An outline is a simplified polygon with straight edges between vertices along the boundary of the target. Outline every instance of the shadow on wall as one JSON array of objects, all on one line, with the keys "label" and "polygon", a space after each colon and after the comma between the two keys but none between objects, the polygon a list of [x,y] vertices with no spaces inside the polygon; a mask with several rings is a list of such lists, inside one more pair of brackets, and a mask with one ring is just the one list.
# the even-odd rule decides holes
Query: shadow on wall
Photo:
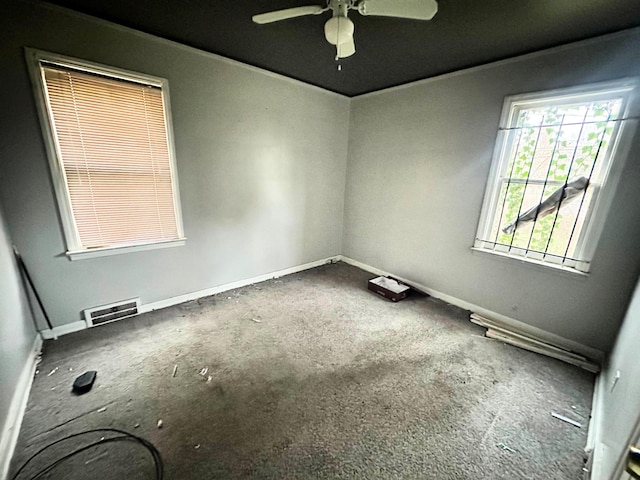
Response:
[{"label": "shadow on wall", "polygon": [[[180,191],[186,200],[183,204],[186,235],[191,243],[199,241],[204,243],[201,248],[207,248],[216,243],[228,246],[239,255],[227,261],[233,261],[233,269],[255,270],[256,265],[282,265],[293,256],[297,258],[302,252],[302,227],[304,221],[306,196],[304,177],[305,162],[297,160],[289,145],[276,139],[239,148],[235,146],[227,149],[229,155],[224,158],[211,159],[198,169],[195,177],[180,176],[181,184],[184,179],[186,184]],[[191,210],[184,209],[184,205],[190,206]]]}]

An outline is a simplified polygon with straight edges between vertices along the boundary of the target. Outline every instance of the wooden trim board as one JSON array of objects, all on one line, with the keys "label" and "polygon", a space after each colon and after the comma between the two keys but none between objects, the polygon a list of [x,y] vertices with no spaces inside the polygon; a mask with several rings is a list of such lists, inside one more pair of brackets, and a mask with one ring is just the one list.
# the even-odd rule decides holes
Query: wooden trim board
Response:
[{"label": "wooden trim board", "polygon": [[597,365],[601,364],[604,357],[604,353],[599,350],[530,325],[458,298],[444,293],[414,281],[372,266],[342,255],[339,260],[377,275],[391,276],[424,293],[466,310],[476,312],[483,317],[492,319],[494,326],[499,326],[506,330],[525,336],[582,356],[588,359]]},{"label": "wooden trim board", "polygon": [[555,358],[580,367],[593,373],[598,373],[601,367],[595,362],[590,359],[571,350],[523,333],[513,330],[497,321],[472,313],[470,317],[470,321],[480,326],[487,328],[486,337],[493,338],[518,347]]},{"label": "wooden trim board", "polygon": [[599,372],[599,366],[587,360],[583,360],[577,359],[558,351],[551,346],[545,345],[535,341],[530,341],[511,335],[496,331],[492,329],[488,329],[485,335],[489,338],[492,338],[514,346],[551,357],[565,362],[582,368],[590,372],[595,373]]}]

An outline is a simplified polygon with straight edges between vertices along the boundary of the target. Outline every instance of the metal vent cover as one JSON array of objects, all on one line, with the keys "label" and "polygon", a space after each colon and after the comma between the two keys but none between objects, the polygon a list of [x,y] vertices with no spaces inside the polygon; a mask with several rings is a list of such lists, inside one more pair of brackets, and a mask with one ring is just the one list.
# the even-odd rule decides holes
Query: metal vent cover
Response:
[{"label": "metal vent cover", "polygon": [[126,300],[83,310],[84,317],[88,327],[91,327],[107,323],[137,315],[139,313],[140,305],[140,298],[133,298],[135,299]]}]

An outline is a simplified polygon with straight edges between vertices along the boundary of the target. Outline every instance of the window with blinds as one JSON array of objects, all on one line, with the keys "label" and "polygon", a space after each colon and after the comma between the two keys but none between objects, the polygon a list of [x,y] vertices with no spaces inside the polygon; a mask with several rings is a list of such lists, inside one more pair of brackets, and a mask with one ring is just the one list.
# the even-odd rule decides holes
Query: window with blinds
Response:
[{"label": "window with blinds", "polygon": [[611,196],[613,189],[610,174],[614,165],[621,162],[622,149],[618,148],[625,132],[629,131],[629,103],[634,83],[626,81],[592,87],[507,98],[503,112],[503,122],[498,135],[497,145],[475,245],[477,249],[530,261],[584,272],[588,271],[598,233],[594,225],[603,223],[602,197]]},{"label": "window with blinds", "polygon": [[70,253],[175,242],[183,238],[177,194],[177,183],[167,111],[166,83],[160,79],[133,76],[89,65],[85,69],[77,61],[67,62],[39,58],[37,63],[50,135],[55,152],[55,166],[60,191],[58,197],[67,223],[65,230]]}]

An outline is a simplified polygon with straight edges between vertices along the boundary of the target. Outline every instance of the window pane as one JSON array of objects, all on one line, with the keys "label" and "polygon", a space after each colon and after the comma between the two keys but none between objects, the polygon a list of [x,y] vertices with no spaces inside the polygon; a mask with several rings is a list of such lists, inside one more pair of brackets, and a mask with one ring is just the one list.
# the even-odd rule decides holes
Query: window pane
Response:
[{"label": "window pane", "polygon": [[561,263],[565,257],[589,263],[587,258],[580,258],[584,241],[584,231],[595,201],[595,193],[602,185],[611,160],[612,149],[632,86],[616,87],[606,90],[558,95],[545,100],[541,97],[514,102],[509,106],[511,123],[500,138],[503,142],[499,157],[493,159],[502,168],[491,182],[495,190],[491,194],[490,216],[486,221],[487,225],[479,227],[479,246],[522,257],[529,254],[532,259]]},{"label": "window pane", "polygon": [[65,178],[79,242],[82,248],[100,248],[170,240],[180,238],[176,217],[172,173],[162,92],[159,88],[119,79],[105,77],[54,66],[44,66],[44,71],[48,97],[48,102],[62,168]]}]

